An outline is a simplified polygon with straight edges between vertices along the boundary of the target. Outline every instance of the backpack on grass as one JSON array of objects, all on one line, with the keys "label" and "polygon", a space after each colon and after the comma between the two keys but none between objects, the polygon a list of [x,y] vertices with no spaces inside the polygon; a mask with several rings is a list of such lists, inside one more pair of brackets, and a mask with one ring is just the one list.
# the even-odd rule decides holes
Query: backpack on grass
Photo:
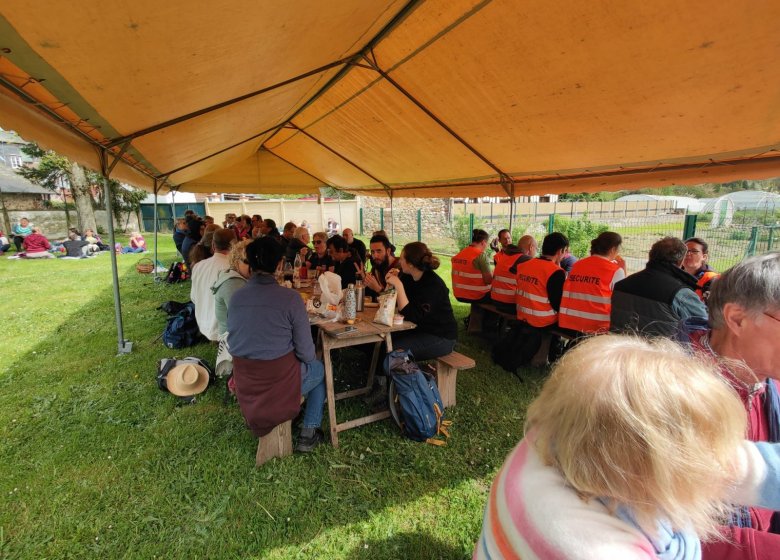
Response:
[{"label": "backpack on grass", "polygon": [[491,355],[493,362],[509,372],[519,377],[518,370],[521,367],[530,363],[542,344],[542,336],[537,329],[526,328],[521,325],[516,325],[499,339],[492,348]]},{"label": "backpack on grass", "polygon": [[169,315],[175,315],[179,313],[183,309],[186,307],[186,303],[179,302],[171,300],[172,301],[167,301],[161,304],[157,309],[162,311]]},{"label": "backpack on grass", "polygon": [[162,336],[163,343],[169,348],[174,349],[182,348],[191,346],[199,342],[202,337],[195,316],[195,307],[192,302],[188,302],[179,312],[169,318],[165,329]]},{"label": "backpack on grass", "polygon": [[434,377],[421,369],[414,361],[411,352],[404,350],[394,350],[387,355],[384,362],[384,370],[391,379],[390,388],[390,404],[391,414],[402,430],[405,436],[413,440],[438,445],[446,445],[446,440],[432,439],[439,435],[449,437],[448,428],[452,422],[444,419],[444,408]]}]

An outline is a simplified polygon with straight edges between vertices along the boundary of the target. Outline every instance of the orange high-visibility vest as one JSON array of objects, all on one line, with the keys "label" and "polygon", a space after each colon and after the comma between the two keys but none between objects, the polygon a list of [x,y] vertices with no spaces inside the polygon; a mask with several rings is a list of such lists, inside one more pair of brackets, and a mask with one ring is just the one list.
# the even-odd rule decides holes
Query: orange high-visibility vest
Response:
[{"label": "orange high-visibility vest", "polygon": [[452,285],[453,295],[457,298],[472,300],[481,300],[490,290],[490,285],[485,283],[482,276],[482,272],[473,265],[473,261],[483,252],[480,248],[472,246],[468,246],[451,258],[452,270]]},{"label": "orange high-visibility vest", "polygon": [[516,293],[517,313],[517,318],[526,322],[530,325],[536,327],[545,327],[556,323],[559,314],[552,307],[548,297],[547,288],[547,283],[552,274],[562,269],[551,261],[541,258],[534,258],[518,265],[517,269],[516,280],[517,289]]},{"label": "orange high-visibility vest", "polygon": [[491,287],[491,299],[498,302],[510,304],[514,304],[516,300],[516,275],[508,271],[523,254],[508,255],[504,253],[499,253],[496,255],[497,263],[494,270],[493,281]]},{"label": "orange high-visibility vest", "polygon": [[717,278],[721,275],[714,271],[708,271],[703,273],[701,277],[697,281],[697,286],[696,293],[703,302],[704,300],[704,293],[703,289],[707,284],[716,278]]},{"label": "orange high-visibility vest", "polygon": [[605,332],[609,330],[610,320],[612,289],[610,285],[616,271],[620,268],[619,264],[595,255],[582,259],[574,264],[564,284],[558,323],[561,327],[587,333]]}]

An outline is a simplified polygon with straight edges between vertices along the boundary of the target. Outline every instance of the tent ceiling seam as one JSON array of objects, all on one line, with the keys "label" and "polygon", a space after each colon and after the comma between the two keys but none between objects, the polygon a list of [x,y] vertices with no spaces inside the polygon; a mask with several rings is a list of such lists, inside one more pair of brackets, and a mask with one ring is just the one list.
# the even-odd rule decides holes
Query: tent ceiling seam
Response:
[{"label": "tent ceiling seam", "polygon": [[325,186],[335,187],[331,183],[320,178],[306,170],[300,167],[281,156],[266,148],[262,148],[262,150],[270,154],[301,172],[320,182]]},{"label": "tent ceiling seam", "polygon": [[[457,133],[440,118],[402,86],[379,66],[372,48],[368,56],[364,56],[364,59],[372,69],[376,72],[388,83],[410,101],[458,142],[497,173],[501,181],[502,185],[506,182],[511,183],[511,177],[502,170]],[[507,194],[511,196],[511,192],[507,189]]]},{"label": "tent ceiling seam", "polygon": [[379,179],[363,168],[321,141],[313,136],[308,132],[299,128],[291,122],[289,126],[295,129],[347,163],[375,181],[383,187],[388,196],[391,196],[392,190],[389,185]]},{"label": "tent ceiling seam", "polygon": [[113,146],[120,144],[125,141],[132,140],[198,117],[263,94],[296,82],[314,75],[322,73],[330,69],[340,65],[345,64],[356,55],[354,55],[340,59],[294,77],[226,101],[204,108],[192,112],[146,128],[111,140],[108,145]]}]

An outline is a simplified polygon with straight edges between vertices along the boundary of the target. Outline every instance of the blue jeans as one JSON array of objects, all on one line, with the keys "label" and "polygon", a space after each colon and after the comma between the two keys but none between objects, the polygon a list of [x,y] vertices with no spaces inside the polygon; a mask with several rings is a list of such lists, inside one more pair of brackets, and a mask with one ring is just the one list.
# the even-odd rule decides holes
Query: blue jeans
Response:
[{"label": "blue jeans", "polygon": [[305,364],[307,372],[301,374],[302,380],[301,393],[305,397],[306,401],[303,423],[303,428],[319,428],[322,422],[323,410],[326,394],[324,378],[324,363],[318,359]]},{"label": "blue jeans", "polygon": [[125,247],[121,250],[123,254],[134,253],[141,253],[145,251],[145,249],[141,247],[134,248],[132,247]]}]

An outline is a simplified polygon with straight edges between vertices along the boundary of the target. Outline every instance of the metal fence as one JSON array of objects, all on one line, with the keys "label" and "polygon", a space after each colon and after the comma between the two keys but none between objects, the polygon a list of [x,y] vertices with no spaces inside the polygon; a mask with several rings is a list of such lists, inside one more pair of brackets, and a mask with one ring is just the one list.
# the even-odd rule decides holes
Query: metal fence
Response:
[{"label": "metal fence", "polygon": [[[551,214],[543,203],[533,205],[529,211],[520,205],[513,219],[512,237],[515,241],[523,234],[533,234],[539,241],[549,232],[561,229],[566,220],[587,220],[606,229],[620,233],[623,238],[622,256],[626,259],[629,274],[641,270],[645,265],[649,249],[655,241],[666,236],[685,238],[696,236],[703,238],[709,245],[711,267],[721,272],[748,256],[778,249],[780,245],[780,215],[773,217],[762,210],[754,212],[744,211],[727,226],[712,227],[711,215],[686,214],[668,206],[642,201],[635,206],[628,208],[607,203],[604,212],[597,211],[598,203],[584,204],[580,207],[566,207],[566,212]],[[509,214],[497,212],[497,203],[491,211],[489,203],[483,203],[481,215],[479,206],[472,203],[465,208],[477,211],[464,214],[458,206],[451,210],[442,209],[439,216],[433,216],[420,209],[405,208],[385,209],[380,208],[362,209],[361,216],[363,238],[367,240],[375,230],[383,229],[399,248],[411,241],[423,241],[436,252],[446,255],[453,255],[466,243],[472,229],[478,227],[487,230],[494,238],[500,229],[509,228]],[[585,256],[588,244],[579,243],[580,251],[579,257]]]}]

